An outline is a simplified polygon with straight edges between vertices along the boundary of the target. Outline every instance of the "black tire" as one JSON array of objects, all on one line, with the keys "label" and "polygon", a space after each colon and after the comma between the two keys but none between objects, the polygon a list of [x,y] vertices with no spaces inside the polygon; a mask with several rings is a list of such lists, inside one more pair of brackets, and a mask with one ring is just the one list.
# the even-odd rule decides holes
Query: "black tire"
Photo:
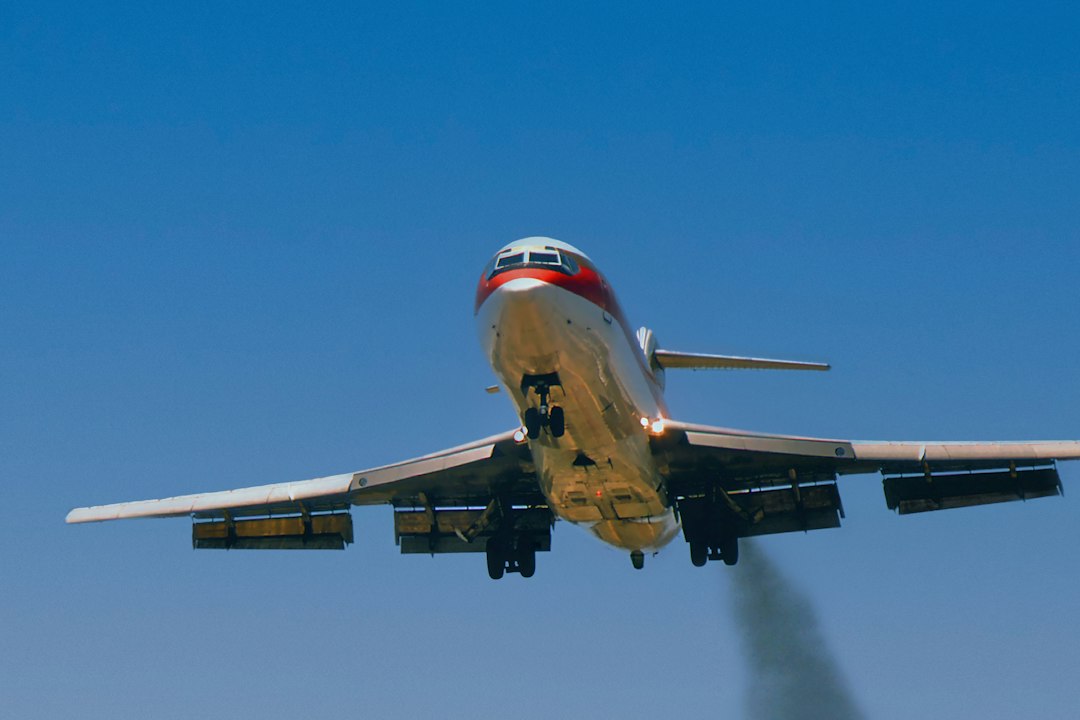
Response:
[{"label": "black tire", "polygon": [[549,414],[549,426],[552,436],[556,438],[562,437],[565,431],[565,422],[564,411],[561,406],[552,407]]},{"label": "black tire", "polygon": [[707,564],[708,560],[708,554],[709,548],[705,543],[697,542],[690,542],[690,555],[692,563],[695,567],[701,567]]},{"label": "black tire", "polygon": [[738,537],[730,537],[723,540],[719,548],[724,563],[729,566],[734,566],[738,561],[739,554]]},{"label": "black tire", "polygon": [[524,414],[524,423],[527,435],[531,439],[535,439],[539,437],[542,425],[539,411],[535,408],[528,408]]},{"label": "black tire", "polygon": [[494,580],[499,580],[504,576],[505,568],[505,561],[502,553],[497,545],[493,543],[489,543],[486,552],[487,566],[489,577]]},{"label": "black tire", "polygon": [[517,561],[520,575],[524,578],[530,578],[535,574],[536,566],[536,551],[531,541],[526,540],[522,540],[518,549],[518,557]]},{"label": "black tire", "polygon": [[639,551],[631,551],[631,558],[632,564],[635,569],[639,570],[643,569],[645,560],[644,555],[642,551],[638,550]]}]

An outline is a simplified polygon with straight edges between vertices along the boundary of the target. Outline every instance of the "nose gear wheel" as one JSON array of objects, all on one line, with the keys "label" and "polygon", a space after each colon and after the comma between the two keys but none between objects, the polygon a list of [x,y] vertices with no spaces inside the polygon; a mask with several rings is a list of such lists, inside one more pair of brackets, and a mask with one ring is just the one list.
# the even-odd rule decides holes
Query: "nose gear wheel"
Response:
[{"label": "nose gear wheel", "polygon": [[539,437],[542,428],[544,424],[543,419],[536,408],[528,408],[525,413],[523,418],[527,436],[531,439],[535,439]]},{"label": "nose gear wheel", "polygon": [[565,431],[565,421],[563,408],[558,406],[550,408],[548,419],[548,426],[553,437],[562,437]]}]

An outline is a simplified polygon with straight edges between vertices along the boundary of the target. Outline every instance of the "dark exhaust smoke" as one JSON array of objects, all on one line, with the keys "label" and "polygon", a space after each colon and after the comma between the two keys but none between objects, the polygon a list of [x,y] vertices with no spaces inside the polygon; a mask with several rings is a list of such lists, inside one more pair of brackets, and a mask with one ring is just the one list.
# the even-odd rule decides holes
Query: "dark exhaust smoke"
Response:
[{"label": "dark exhaust smoke", "polygon": [[745,539],[740,542],[741,558],[731,574],[736,617],[748,666],[747,717],[751,720],[853,720],[864,718],[819,630],[816,614],[808,599],[793,586],[754,543]]}]

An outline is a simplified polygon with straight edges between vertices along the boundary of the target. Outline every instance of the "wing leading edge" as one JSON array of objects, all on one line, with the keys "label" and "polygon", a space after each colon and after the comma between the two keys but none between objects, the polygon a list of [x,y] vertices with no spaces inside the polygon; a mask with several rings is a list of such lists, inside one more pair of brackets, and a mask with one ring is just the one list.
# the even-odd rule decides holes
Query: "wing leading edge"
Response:
[{"label": "wing leading edge", "polygon": [[1046,464],[1058,460],[1080,459],[1080,441],[971,442],[913,441],[855,441],[761,433],[743,430],[669,421],[664,425],[676,434],[672,446],[684,443],[690,447],[713,448],[719,461],[726,452],[748,454],[739,458],[734,454],[729,457],[737,467],[749,459],[754,466],[781,467],[784,471],[806,465],[826,468],[837,474],[855,474],[921,471],[928,462],[936,470],[980,470],[1006,466],[1011,462],[1021,465]]},{"label": "wing leading edge", "polygon": [[457,447],[398,463],[365,470],[300,481],[286,482],[222,491],[72,509],[65,520],[70,524],[145,517],[169,517],[192,515],[198,518],[217,518],[295,512],[321,512],[343,509],[351,505],[393,504],[398,505],[421,505],[420,495],[450,503],[486,502],[494,493],[509,495],[512,501],[535,501],[542,498],[534,482],[530,483],[527,455],[520,450],[511,431]]},{"label": "wing leading edge", "polygon": [[195,520],[191,534],[195,548],[244,549],[340,549],[353,541],[350,505],[394,505],[395,537],[403,552],[484,552],[488,539],[500,531],[526,537],[537,550],[550,550],[551,514],[541,494],[527,449],[515,441],[512,431],[404,462],[326,477],[222,491],[72,509],[66,518],[69,524],[133,518],[190,516]]},{"label": "wing leading edge", "polygon": [[228,511],[240,515],[267,515],[275,513],[298,512],[302,507],[315,512],[346,508],[349,504],[349,491],[354,474],[348,473],[302,481],[288,482],[223,491],[193,494],[160,499],[124,502],[98,506],[82,507],[71,510],[65,520],[69,524],[149,517],[171,517],[191,515],[199,517],[223,517]]}]

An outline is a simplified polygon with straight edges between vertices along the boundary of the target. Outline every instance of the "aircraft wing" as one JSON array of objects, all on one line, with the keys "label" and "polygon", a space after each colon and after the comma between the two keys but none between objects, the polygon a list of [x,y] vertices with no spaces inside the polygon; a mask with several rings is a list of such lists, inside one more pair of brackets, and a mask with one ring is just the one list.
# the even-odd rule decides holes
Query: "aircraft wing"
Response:
[{"label": "aircraft wing", "polygon": [[715,506],[725,508],[736,518],[740,536],[839,526],[843,511],[836,483],[838,475],[881,473],[888,507],[904,514],[1056,495],[1062,491],[1055,461],[1080,459],[1080,441],[990,442],[870,442],[767,434],[665,420],[664,435],[653,439],[654,453],[669,482],[669,490],[684,511],[684,525],[693,525],[698,511],[716,514]]},{"label": "aircraft wing", "polygon": [[487,528],[475,524],[486,509],[485,522],[491,523],[494,507],[509,514],[514,507],[546,508],[526,446],[516,443],[512,431],[396,464],[320,478],[158,499],[76,508],[67,515],[68,524],[143,517],[190,516],[197,521],[192,535],[195,547],[306,548],[342,547],[353,539],[349,508],[353,505],[392,504],[396,509],[395,518],[407,516],[409,532],[421,527],[416,514],[433,521],[425,528],[428,536],[440,529],[435,521],[437,508],[457,507],[459,524],[442,528],[455,539],[461,532],[469,544]]}]

